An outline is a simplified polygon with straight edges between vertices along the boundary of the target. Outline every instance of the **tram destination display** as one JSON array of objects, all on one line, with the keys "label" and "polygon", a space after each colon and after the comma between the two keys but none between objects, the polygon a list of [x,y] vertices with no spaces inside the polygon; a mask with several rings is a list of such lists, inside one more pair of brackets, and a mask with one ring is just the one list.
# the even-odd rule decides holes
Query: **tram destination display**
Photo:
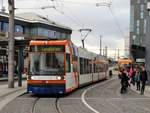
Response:
[{"label": "tram destination display", "polygon": [[46,46],[48,45],[44,46],[31,46],[30,48],[30,52],[64,52],[65,51],[65,47],[63,46],[59,46],[61,45],[57,46],[58,45],[54,46],[56,45],[52,46]]}]

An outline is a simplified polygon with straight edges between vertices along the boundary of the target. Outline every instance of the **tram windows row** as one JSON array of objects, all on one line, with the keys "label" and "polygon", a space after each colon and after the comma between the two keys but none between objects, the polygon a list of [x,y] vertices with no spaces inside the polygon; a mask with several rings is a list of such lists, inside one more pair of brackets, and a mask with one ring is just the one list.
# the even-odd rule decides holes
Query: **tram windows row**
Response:
[{"label": "tram windows row", "polygon": [[[95,64],[94,62],[93,67],[93,71],[92,68],[92,62],[91,64],[92,60],[91,59],[81,58],[79,58],[80,73],[81,74],[89,74],[93,72],[94,73],[104,72],[106,69],[106,68],[105,64]],[[70,58],[70,54],[66,54],[66,60],[67,58],[66,63],[66,72],[71,72]],[[73,72],[77,72],[77,67],[76,66],[74,67],[73,65]],[[74,55],[73,59],[74,57],[74,61],[77,61],[77,56],[76,59]]]},{"label": "tram windows row", "polygon": [[91,72],[95,73],[104,72],[105,70],[105,65],[103,64],[93,64],[93,71],[92,70],[92,62],[91,64],[92,60],[84,58],[80,58],[80,74],[88,74],[93,73]]}]

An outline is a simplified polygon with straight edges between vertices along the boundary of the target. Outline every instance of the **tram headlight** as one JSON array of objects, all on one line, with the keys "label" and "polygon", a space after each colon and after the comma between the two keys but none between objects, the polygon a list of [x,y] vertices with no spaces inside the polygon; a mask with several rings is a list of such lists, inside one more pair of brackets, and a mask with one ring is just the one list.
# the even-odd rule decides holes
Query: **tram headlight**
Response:
[{"label": "tram headlight", "polygon": [[56,78],[59,80],[61,80],[61,77],[59,76]]},{"label": "tram headlight", "polygon": [[33,76],[31,76],[31,79],[34,80],[36,78]]},{"label": "tram headlight", "polygon": [[65,77],[63,76],[58,76],[57,79],[60,80],[65,80]]}]

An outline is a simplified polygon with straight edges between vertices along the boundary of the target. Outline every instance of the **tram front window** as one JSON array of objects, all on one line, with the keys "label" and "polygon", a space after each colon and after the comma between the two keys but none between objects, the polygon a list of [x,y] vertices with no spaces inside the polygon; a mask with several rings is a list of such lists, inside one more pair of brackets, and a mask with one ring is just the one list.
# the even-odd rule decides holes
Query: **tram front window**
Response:
[{"label": "tram front window", "polygon": [[64,75],[64,53],[40,53],[36,52],[38,53],[30,53],[30,57],[28,58],[30,58],[29,73],[31,75],[46,75],[44,76],[53,75]]}]

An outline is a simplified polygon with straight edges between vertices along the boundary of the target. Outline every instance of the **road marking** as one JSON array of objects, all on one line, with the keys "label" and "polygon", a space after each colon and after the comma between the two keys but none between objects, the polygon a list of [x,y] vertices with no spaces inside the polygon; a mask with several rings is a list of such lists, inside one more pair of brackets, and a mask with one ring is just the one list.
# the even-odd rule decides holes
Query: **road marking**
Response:
[{"label": "road marking", "polygon": [[[150,98],[85,98],[88,100],[92,100],[90,99],[95,100],[150,100]],[[82,98],[62,98],[62,100],[73,100],[71,99],[77,100]]]},{"label": "road marking", "polygon": [[[110,100],[150,100],[150,98],[110,98]],[[108,99],[109,101],[109,98]]]},{"label": "road marking", "polygon": [[90,106],[85,100],[85,95],[89,89],[90,91],[91,89],[96,87],[100,85],[103,85],[115,79],[109,79],[111,80],[107,80],[107,81],[100,84],[98,84],[88,88],[85,90],[84,91],[82,94],[81,99],[85,106],[87,107],[95,113],[101,113],[99,112],[95,109]]},{"label": "road marking", "polygon": [[82,94],[82,98],[81,96],[82,101],[86,107],[87,107],[95,113],[99,113],[99,112],[90,106],[85,100],[85,95],[87,91],[86,89]]},{"label": "road marking", "polygon": [[[86,100],[150,100],[150,98],[86,98]],[[62,98],[62,100],[78,100],[82,98],[80,98]]]}]

